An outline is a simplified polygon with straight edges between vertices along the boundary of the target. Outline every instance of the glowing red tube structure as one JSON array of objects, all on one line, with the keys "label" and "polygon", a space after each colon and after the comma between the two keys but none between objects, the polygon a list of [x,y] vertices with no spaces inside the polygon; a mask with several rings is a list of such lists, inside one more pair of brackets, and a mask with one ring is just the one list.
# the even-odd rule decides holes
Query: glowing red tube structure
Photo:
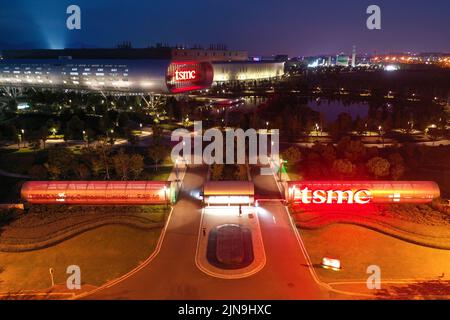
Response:
[{"label": "glowing red tube structure", "polygon": [[21,195],[24,200],[31,204],[62,204],[85,205],[136,205],[159,204],[169,204],[173,198],[173,191],[171,187],[171,183],[166,181],[65,181],[33,181],[24,183],[21,190]]},{"label": "glowing red tube structure", "polygon": [[354,204],[383,203],[411,203],[420,204],[429,203],[440,196],[440,191],[438,186],[435,182],[425,181],[293,181],[288,183],[286,191],[286,199],[290,202],[305,204]]}]

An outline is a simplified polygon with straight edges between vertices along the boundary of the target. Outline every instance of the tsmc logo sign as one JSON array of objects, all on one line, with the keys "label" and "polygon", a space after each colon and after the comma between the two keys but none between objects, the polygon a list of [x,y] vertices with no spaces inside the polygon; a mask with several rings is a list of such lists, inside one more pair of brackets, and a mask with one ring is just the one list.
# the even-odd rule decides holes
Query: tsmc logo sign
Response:
[{"label": "tsmc logo sign", "polygon": [[184,81],[195,80],[197,75],[196,72],[197,74],[196,70],[185,70],[181,71],[177,70],[175,72],[175,80],[178,81]]},{"label": "tsmc logo sign", "polygon": [[365,204],[369,203],[372,197],[371,192],[365,189],[356,191],[348,190],[344,191],[340,190],[310,190],[307,186],[303,189],[298,189],[294,186],[292,190],[293,194],[294,201],[300,201],[304,204]]}]

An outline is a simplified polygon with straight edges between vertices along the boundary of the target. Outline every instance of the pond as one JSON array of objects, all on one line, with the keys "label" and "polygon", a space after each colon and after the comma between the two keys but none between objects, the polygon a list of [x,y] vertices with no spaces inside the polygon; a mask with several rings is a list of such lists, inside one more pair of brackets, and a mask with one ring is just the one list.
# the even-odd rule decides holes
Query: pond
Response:
[{"label": "pond", "polygon": [[328,122],[333,122],[337,119],[339,114],[343,113],[347,113],[351,115],[354,121],[358,116],[361,118],[365,118],[368,114],[369,109],[369,105],[367,102],[345,103],[341,101],[337,100],[317,99],[312,99],[308,101],[308,106],[313,110],[322,113]]}]

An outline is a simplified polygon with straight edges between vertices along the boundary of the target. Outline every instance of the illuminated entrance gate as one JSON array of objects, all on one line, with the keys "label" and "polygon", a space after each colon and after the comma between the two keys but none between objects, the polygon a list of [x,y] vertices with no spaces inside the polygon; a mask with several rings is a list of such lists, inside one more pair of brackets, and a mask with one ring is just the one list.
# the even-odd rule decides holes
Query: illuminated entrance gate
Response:
[{"label": "illuminated entrance gate", "polygon": [[244,181],[216,181],[205,183],[203,190],[203,200],[206,205],[224,205],[228,206],[235,205],[253,205],[254,201],[254,186],[252,182]]}]

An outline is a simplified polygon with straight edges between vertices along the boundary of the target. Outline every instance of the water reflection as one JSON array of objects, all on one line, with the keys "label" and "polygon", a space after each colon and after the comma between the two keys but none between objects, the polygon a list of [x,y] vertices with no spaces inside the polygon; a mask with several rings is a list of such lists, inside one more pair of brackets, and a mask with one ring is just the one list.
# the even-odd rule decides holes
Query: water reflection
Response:
[{"label": "water reflection", "polygon": [[354,121],[358,116],[361,118],[365,118],[368,114],[369,109],[369,105],[367,102],[345,103],[341,101],[336,100],[318,99],[312,99],[308,101],[308,106],[313,110],[322,113],[327,121],[331,122],[335,121],[338,117],[338,115],[345,112],[351,115]]}]

